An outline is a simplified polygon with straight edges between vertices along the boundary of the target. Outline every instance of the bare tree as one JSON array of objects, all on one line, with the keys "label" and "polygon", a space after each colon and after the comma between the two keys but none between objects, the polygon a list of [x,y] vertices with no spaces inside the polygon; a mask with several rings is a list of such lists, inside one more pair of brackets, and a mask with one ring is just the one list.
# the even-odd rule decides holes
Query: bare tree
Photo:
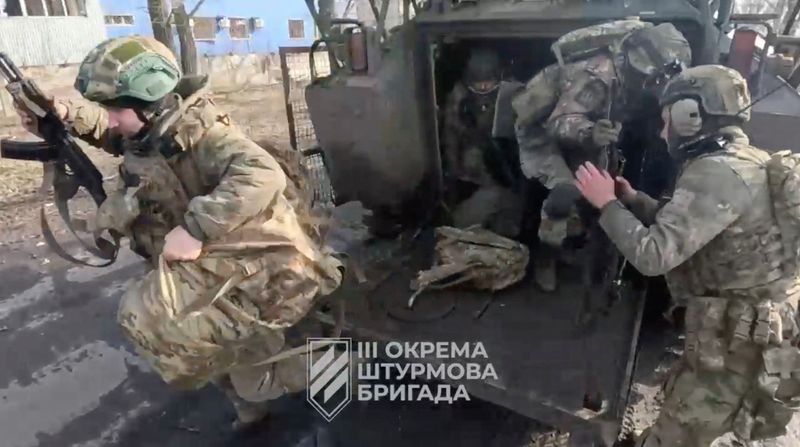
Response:
[{"label": "bare tree", "polygon": [[152,25],[154,38],[165,45],[174,53],[176,53],[172,36],[172,32],[169,20],[169,12],[167,3],[163,0],[148,0],[148,10]]},{"label": "bare tree", "polygon": [[[190,24],[190,17],[185,8],[184,0],[173,0],[172,16],[176,27],[180,45],[181,63],[184,74],[197,74],[198,70],[198,62],[197,51],[195,42]],[[199,3],[193,11],[192,14],[199,8]]]}]

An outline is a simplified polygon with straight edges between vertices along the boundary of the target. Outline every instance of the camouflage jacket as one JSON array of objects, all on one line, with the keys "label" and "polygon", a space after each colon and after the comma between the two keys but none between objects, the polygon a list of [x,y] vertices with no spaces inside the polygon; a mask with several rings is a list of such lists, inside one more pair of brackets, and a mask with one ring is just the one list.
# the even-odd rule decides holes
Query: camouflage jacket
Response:
[{"label": "camouflage jacket", "polygon": [[[513,104],[517,117],[517,127],[530,134],[541,137],[535,129],[538,127],[549,135],[560,147],[565,158],[569,159],[570,151],[594,148],[592,141],[592,128],[597,120],[607,118],[612,96],[612,86],[616,79],[616,73],[613,58],[606,53],[601,53],[588,58],[567,64],[564,66],[552,65],[539,72],[527,85],[525,90],[515,98]],[[523,147],[526,142],[519,142]]]},{"label": "camouflage jacket", "polygon": [[[120,188],[112,192],[98,212],[98,226],[115,229],[131,236],[132,249],[156,262],[164,243],[164,236],[176,226],[182,226],[204,245],[204,254],[199,262],[224,277],[231,272],[242,271],[247,277],[257,271],[278,271],[282,267],[267,265],[271,262],[301,262],[321,278],[320,291],[326,294],[336,288],[341,280],[340,263],[322,249],[304,229],[288,195],[286,175],[275,158],[240,132],[231,122],[230,117],[218,110],[206,91],[207,80],[187,78],[176,88],[173,120],[156,121],[151,131],[156,137],[153,141],[165,141],[174,147],[174,154],[157,150],[140,153],[135,150],[137,143],[116,137],[107,129],[107,115],[101,108],[91,105],[73,105],[66,118],[77,135],[91,144],[100,145],[109,152],[124,155]],[[295,253],[276,261],[264,255],[271,252]]]},{"label": "camouflage jacket", "polygon": [[769,158],[768,153],[752,147],[740,128],[731,127],[722,130],[730,142],[724,149],[687,161],[678,179],[673,197],[663,206],[640,192],[630,207],[634,214],[618,201],[611,202],[601,211],[600,224],[624,256],[645,276],[665,275],[673,297],[679,301],[694,297],[740,298],[752,302],[763,300],[783,301],[797,295],[798,273],[784,253],[779,229],[773,213],[765,165]]},{"label": "camouflage jacket", "polygon": [[484,160],[484,145],[490,144],[495,103],[489,99],[495,99],[496,95],[487,95],[478,98],[474,106],[487,108],[481,113],[471,113],[467,104],[469,93],[466,86],[459,82],[448,95],[444,111],[443,135],[444,157],[448,167],[448,171],[458,180],[486,186],[494,183]]}]

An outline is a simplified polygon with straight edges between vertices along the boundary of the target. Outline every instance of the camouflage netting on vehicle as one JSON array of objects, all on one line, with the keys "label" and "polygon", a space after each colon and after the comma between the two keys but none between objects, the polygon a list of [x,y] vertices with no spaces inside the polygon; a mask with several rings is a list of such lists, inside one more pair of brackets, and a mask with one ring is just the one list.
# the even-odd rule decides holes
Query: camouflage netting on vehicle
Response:
[{"label": "camouflage netting on vehicle", "polygon": [[552,45],[552,50],[561,65],[579,59],[585,58],[599,50],[607,48],[615,49],[628,34],[633,31],[653,26],[653,24],[637,20],[620,20],[583,28],[565,34]]},{"label": "camouflage netting on vehicle", "polygon": [[467,284],[480,290],[495,291],[507,288],[523,279],[529,260],[529,249],[524,245],[477,226],[473,226],[465,229],[450,227],[440,227],[436,229],[436,239],[434,266],[430,269],[419,272],[418,276],[411,284],[412,289],[417,290],[417,294],[426,289],[440,289],[462,284]]}]

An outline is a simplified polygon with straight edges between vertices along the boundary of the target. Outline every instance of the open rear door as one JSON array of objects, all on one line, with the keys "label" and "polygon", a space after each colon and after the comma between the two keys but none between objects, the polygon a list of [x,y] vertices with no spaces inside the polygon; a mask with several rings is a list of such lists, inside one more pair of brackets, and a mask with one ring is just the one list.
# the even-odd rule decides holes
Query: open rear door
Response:
[{"label": "open rear door", "polygon": [[424,206],[416,193],[423,191],[430,197],[436,196],[436,179],[427,174],[436,171],[430,169],[438,159],[435,145],[427,144],[420,115],[427,95],[419,91],[424,85],[430,85],[428,57],[415,57],[416,51],[425,51],[425,46],[419,44],[411,20],[389,32],[380,25],[374,29],[352,19],[334,19],[332,31],[314,45],[327,48],[332,58],[332,75],[314,78],[306,91],[306,100],[318,142],[325,155],[333,188],[339,202],[359,200],[368,208],[402,213],[401,206],[413,196],[419,208]]}]

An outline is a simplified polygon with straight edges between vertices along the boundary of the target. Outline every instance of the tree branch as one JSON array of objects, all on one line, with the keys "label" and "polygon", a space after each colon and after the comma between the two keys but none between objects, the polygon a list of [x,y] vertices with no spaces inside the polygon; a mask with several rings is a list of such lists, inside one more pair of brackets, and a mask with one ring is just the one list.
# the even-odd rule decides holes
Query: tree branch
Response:
[{"label": "tree branch", "polygon": [[194,16],[198,10],[202,5],[205,1],[206,0],[199,0],[198,2],[190,12],[189,11],[188,17],[190,18]]}]

